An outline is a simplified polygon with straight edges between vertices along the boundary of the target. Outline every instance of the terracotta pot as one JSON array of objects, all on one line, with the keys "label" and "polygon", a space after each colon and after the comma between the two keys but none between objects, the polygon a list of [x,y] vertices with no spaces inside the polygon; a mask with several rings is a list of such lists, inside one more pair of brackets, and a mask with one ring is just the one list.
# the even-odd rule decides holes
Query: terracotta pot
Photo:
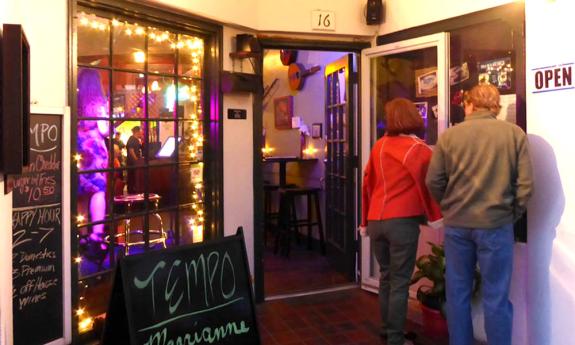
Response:
[{"label": "terracotta pot", "polygon": [[432,338],[448,338],[448,333],[447,323],[446,321],[438,310],[432,309],[420,304],[422,310],[423,326],[424,333],[428,336]]}]

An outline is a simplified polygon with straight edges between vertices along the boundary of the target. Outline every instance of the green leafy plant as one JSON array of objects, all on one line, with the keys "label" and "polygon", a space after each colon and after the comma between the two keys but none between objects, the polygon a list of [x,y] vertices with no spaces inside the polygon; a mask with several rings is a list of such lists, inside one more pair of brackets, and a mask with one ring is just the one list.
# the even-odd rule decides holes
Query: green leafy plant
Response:
[{"label": "green leafy plant", "polygon": [[[425,278],[433,285],[430,286],[425,284],[419,287],[417,293],[417,299],[425,306],[432,309],[443,311],[443,307],[446,299],[445,290],[445,253],[443,244],[440,245],[428,242],[431,247],[431,254],[423,255],[416,260],[416,271],[411,279],[410,284],[414,284]],[[480,273],[476,268],[473,292],[474,297],[480,288]]]}]

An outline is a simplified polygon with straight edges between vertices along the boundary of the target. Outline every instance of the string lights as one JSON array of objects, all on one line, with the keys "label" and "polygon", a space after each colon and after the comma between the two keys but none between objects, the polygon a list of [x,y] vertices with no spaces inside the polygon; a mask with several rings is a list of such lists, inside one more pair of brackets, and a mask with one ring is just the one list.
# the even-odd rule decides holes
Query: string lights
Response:
[{"label": "string lights", "polygon": [[[78,13],[78,25],[83,30],[94,30],[102,33],[107,32],[115,39],[119,37],[147,38],[148,46],[155,44],[162,45],[162,49],[171,49],[179,58],[178,63],[179,85],[173,85],[164,88],[156,81],[151,81],[147,88],[148,93],[164,92],[164,103],[169,106],[184,106],[182,123],[184,130],[181,144],[180,159],[184,156],[193,163],[190,168],[192,177],[190,212],[187,216],[187,229],[194,243],[203,241],[205,222],[204,206],[203,161],[202,163],[204,142],[201,86],[198,80],[192,79],[201,77],[204,52],[204,42],[201,38],[179,34],[137,23],[132,23],[114,18],[110,19],[99,17],[93,14]],[[81,305],[76,311],[79,333],[84,333],[93,329],[95,319],[99,319],[101,315],[94,316],[90,315],[90,296],[86,294],[89,286],[84,281],[79,280],[79,298]],[[150,64],[150,71],[154,57],[143,49],[129,52],[132,62]],[[76,217],[76,223],[78,227],[85,226],[88,220],[86,216],[79,213]],[[73,155],[73,159],[78,169],[81,169],[83,155],[79,152]],[[77,257],[72,260],[78,266],[86,264],[82,257]],[[117,110],[123,114],[124,108]],[[146,92],[145,87],[142,93]]]}]

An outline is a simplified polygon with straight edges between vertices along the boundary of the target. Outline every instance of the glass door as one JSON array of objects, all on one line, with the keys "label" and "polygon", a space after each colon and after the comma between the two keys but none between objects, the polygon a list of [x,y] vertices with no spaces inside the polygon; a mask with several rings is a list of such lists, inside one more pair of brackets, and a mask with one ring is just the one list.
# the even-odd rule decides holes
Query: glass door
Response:
[{"label": "glass door", "polygon": [[[425,123],[425,131],[420,136],[430,145],[434,145],[439,135],[447,128],[449,105],[448,101],[449,83],[448,57],[449,53],[449,33],[440,33],[380,46],[362,51],[362,106],[363,112],[361,154],[363,168],[367,163],[371,147],[385,132],[384,104],[397,97],[407,98],[415,103]],[[361,284],[364,289],[377,291],[379,284],[379,268],[370,248],[369,238],[365,237],[361,239]],[[442,242],[442,235],[438,231],[427,229],[421,232],[418,252],[418,256],[429,251],[427,242]]]},{"label": "glass door", "polygon": [[325,90],[326,94],[325,103],[326,142],[327,154],[325,159],[326,223],[326,236],[328,251],[328,256],[336,269],[345,274],[351,282],[355,277],[355,252],[357,247],[355,243],[354,233],[355,223],[355,181],[357,166],[354,166],[354,158],[356,154],[355,131],[355,107],[354,86],[350,79],[354,72],[353,54],[348,54],[337,60],[326,65],[325,72]]}]

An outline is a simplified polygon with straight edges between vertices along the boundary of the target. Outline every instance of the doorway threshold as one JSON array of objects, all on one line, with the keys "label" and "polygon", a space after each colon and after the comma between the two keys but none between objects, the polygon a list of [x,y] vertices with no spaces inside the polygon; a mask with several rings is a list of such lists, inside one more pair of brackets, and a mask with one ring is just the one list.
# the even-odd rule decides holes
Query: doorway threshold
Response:
[{"label": "doorway threshold", "polygon": [[328,293],[346,290],[358,288],[361,286],[356,283],[348,283],[350,284],[341,285],[331,288],[321,289],[315,290],[305,291],[294,293],[274,295],[270,296],[266,296],[264,300],[265,302],[277,300],[287,299],[313,295]]}]

